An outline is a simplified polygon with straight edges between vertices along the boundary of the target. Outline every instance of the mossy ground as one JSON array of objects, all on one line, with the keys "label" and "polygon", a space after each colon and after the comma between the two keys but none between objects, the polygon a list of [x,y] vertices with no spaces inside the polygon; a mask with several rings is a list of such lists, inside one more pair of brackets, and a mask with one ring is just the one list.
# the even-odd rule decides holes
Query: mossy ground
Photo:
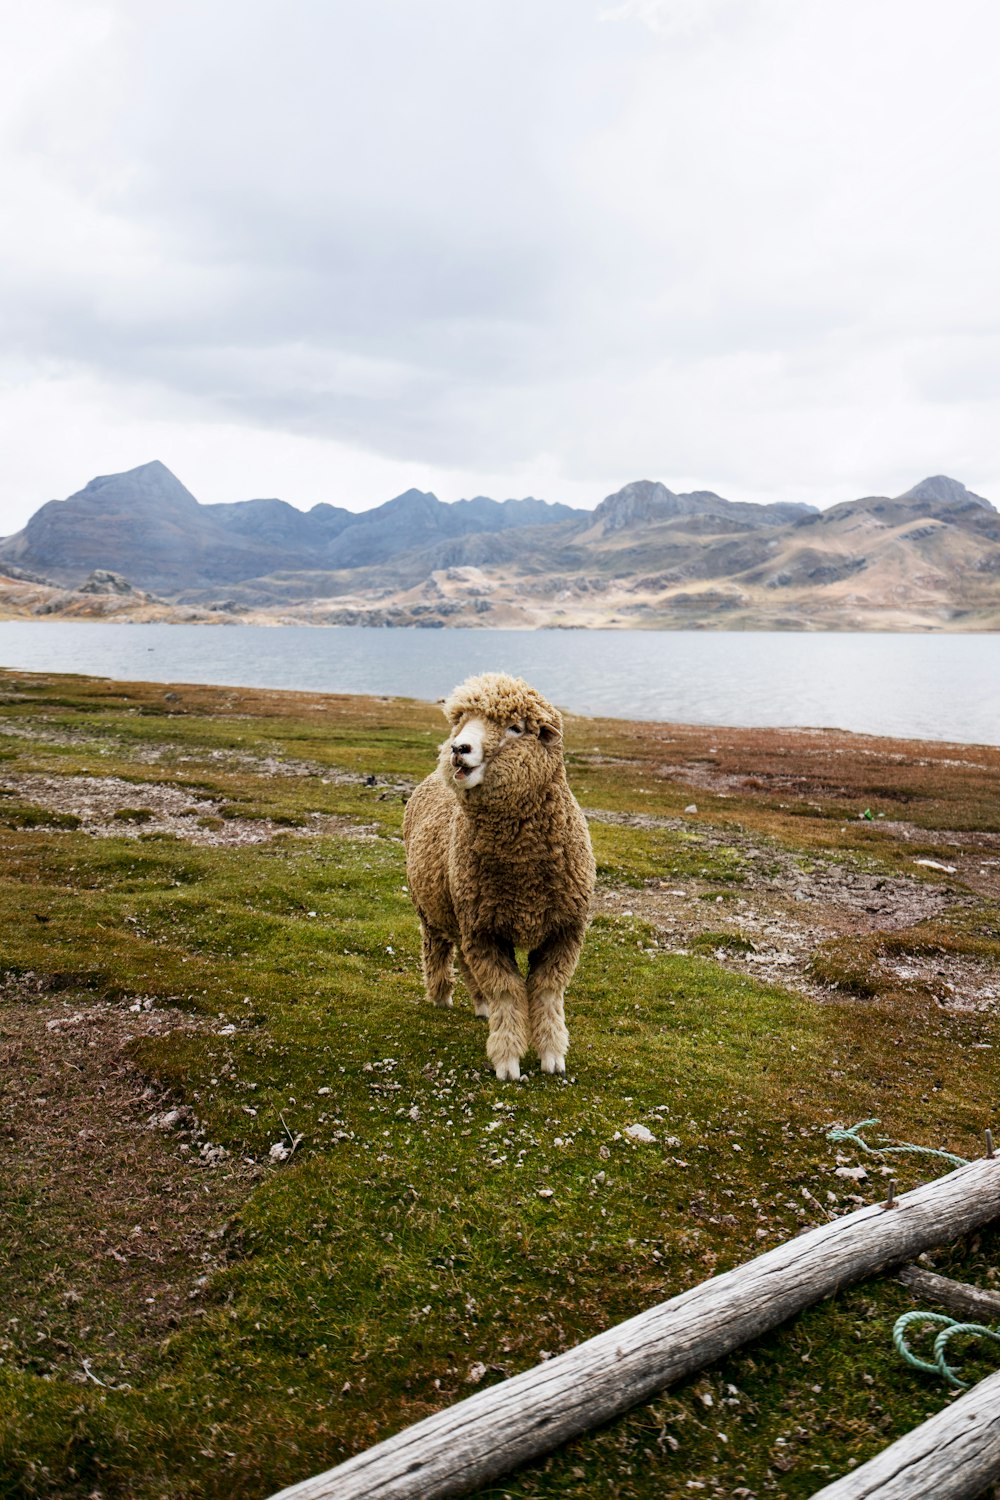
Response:
[{"label": "mossy ground", "polygon": [[[996,1108],[997,1007],[954,1005],[891,967],[899,957],[998,966],[998,910],[993,872],[1000,752],[822,736],[573,721],[568,731],[571,778],[593,821],[602,881],[624,895],[595,919],[572,990],[570,1076],[499,1085],[485,1064],[484,1031],[465,1006],[439,1013],[424,1002],[401,844],[402,790],[429,770],[443,721],[430,705],[6,674],[0,681],[0,839],[2,1134],[0,1278],[12,1291],[0,1316],[0,1496],[153,1500],[266,1495],[471,1392],[470,1371],[497,1381],[788,1237],[798,1229],[884,1192],[877,1168],[863,1184],[839,1177],[829,1126],[877,1114],[891,1136],[973,1155]],[[948,1391],[896,1362],[888,1331],[910,1294],[887,1278],[835,1298],[609,1427],[481,1492],[492,1497],[805,1496],[941,1406]],[[754,946],[735,921],[741,891],[766,888],[769,869],[825,870],[831,863],[871,880],[938,881],[942,895],[934,919],[825,938],[810,958],[826,998],[753,979]],[[680,953],[638,899],[664,883],[687,890],[702,922]],[[998,1236],[990,1229],[934,1256],[939,1270],[990,1282]],[[117,810],[65,812],[71,790],[97,781],[124,785]],[[892,1170],[904,1189],[926,1172],[917,1158]],[[623,1134],[640,1121],[657,1139],[639,1146]],[[944,882],[915,856],[955,867]]]}]

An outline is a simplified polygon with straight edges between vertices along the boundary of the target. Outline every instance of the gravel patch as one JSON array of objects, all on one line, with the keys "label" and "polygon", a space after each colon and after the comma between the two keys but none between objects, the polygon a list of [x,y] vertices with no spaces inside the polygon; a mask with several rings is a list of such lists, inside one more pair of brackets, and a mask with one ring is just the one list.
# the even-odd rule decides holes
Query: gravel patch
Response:
[{"label": "gravel patch", "polygon": [[[700,824],[696,817],[670,818],[587,810],[592,821],[697,834],[705,846],[735,849],[744,861],[746,878],[723,892],[716,881],[670,876],[641,888],[600,886],[594,909],[603,914],[635,916],[656,927],[661,944],[672,952],[689,953],[693,943],[707,933],[735,934],[751,945],[744,951],[720,945],[710,955],[729,970],[800,992],[820,1001],[843,997],[843,992],[816,982],[809,969],[818,946],[831,938],[903,930],[975,899],[951,882],[939,883],[915,873],[913,877],[873,873],[846,861],[802,859],[765,840]],[[942,1005],[952,1009],[979,1010],[1000,1006],[1000,973],[994,964],[949,955],[946,961],[916,957],[902,961],[906,976],[886,960],[887,977],[925,983]],[[957,878],[976,889],[978,871],[985,885],[1000,877],[1000,860],[995,868],[978,848],[991,848],[955,834],[955,849],[969,848],[968,865],[956,854]]]},{"label": "gravel patch", "polygon": [[[220,801],[202,793],[165,784],[127,781],[113,776],[63,776],[8,772],[0,774],[0,792],[7,791],[35,806],[51,811],[72,814],[81,819],[81,830],[96,837],[137,837],[150,832],[171,834],[193,844],[216,846],[244,846],[268,842],[279,834],[306,837],[333,835],[368,841],[378,836],[377,826],[359,824],[347,818],[329,814],[311,813],[305,826],[295,827],[267,819],[219,817]],[[202,820],[213,820],[208,827]]]}]

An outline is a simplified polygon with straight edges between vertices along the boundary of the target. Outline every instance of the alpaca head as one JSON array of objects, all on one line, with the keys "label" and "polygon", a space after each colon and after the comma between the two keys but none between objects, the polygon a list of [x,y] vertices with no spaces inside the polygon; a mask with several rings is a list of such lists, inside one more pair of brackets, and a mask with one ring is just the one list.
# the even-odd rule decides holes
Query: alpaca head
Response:
[{"label": "alpaca head", "polygon": [[485,674],[470,678],[454,690],[443,707],[452,729],[439,754],[442,773],[459,795],[478,793],[477,800],[509,799],[515,802],[532,794],[562,772],[562,720],[558,710],[521,679],[502,674]]}]

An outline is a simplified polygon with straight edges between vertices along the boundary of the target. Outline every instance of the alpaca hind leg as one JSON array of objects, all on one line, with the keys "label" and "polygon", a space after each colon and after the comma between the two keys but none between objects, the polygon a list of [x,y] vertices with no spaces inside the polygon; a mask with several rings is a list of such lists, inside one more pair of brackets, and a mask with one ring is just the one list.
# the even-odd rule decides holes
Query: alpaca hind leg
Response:
[{"label": "alpaca hind leg", "polygon": [[461,952],[456,952],[456,958],[457,966],[472,1000],[476,1017],[482,1019],[488,1019],[490,1013],[489,1004],[475,980]]},{"label": "alpaca hind leg", "polygon": [[450,1008],[453,1002],[454,974],[452,962],[453,944],[450,939],[421,920],[422,934],[422,964],[427,996],[437,1007]]}]

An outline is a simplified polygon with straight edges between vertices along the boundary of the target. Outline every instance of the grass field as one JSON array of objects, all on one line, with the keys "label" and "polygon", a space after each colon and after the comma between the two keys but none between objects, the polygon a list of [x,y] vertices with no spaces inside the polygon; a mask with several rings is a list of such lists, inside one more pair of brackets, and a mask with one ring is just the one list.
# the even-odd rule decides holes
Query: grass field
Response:
[{"label": "grass field", "polygon": [[[817,1223],[885,1194],[879,1166],[826,1140],[830,1127],[877,1115],[887,1136],[976,1156],[997,1108],[1000,993],[1000,751],[803,732],[739,731],[570,719],[566,744],[571,780],[590,817],[601,878],[595,917],[569,1000],[569,1075],[499,1085],[486,1064],[484,1029],[464,1003],[440,1013],[424,1002],[400,836],[404,795],[431,767],[444,722],[433,705],[0,673],[0,1496],[108,1500],[261,1497]],[[484,1497],[806,1496],[947,1402],[946,1387],[897,1363],[889,1330],[911,1296],[889,1277],[837,1297],[632,1414],[480,1493]],[[936,1268],[988,1286],[995,1281],[996,1230],[935,1252]],[[901,1190],[928,1174],[918,1157],[892,1166]],[[638,1122],[656,1138],[637,1145],[624,1132]]]}]

